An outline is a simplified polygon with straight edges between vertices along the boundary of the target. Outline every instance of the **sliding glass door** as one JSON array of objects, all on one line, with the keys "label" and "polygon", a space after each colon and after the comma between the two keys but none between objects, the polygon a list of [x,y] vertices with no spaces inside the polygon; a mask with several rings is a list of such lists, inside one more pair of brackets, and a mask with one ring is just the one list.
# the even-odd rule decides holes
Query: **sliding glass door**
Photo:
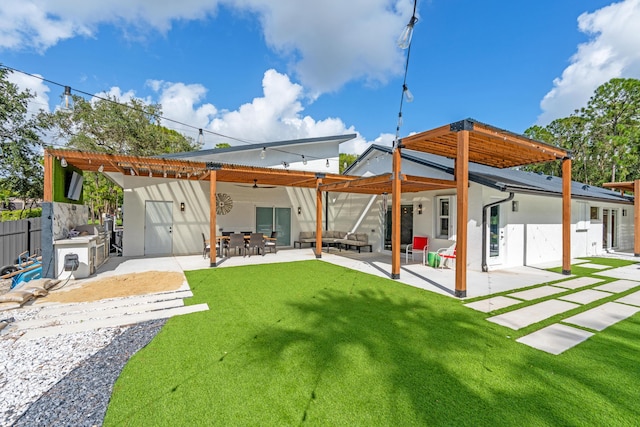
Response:
[{"label": "sliding glass door", "polygon": [[278,231],[277,244],[279,246],[291,246],[291,208],[263,207],[256,207],[256,232],[270,235],[272,231]]}]

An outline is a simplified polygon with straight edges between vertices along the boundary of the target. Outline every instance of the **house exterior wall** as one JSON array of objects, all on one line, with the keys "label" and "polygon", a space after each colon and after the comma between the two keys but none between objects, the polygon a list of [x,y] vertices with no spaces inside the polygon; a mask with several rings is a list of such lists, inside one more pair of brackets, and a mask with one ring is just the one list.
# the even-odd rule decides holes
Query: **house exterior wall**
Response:
[{"label": "house exterior wall", "polygon": [[[139,177],[125,177],[124,203],[125,209],[124,218],[125,232],[123,236],[123,255],[128,256],[144,256],[145,207],[146,201],[173,201],[172,213],[173,217],[172,246],[172,254],[177,255],[197,254],[202,252],[202,233],[209,237],[209,214],[210,210],[209,181],[194,181]],[[315,229],[315,198],[315,190],[305,189],[289,189],[281,187],[273,188],[255,189],[228,183],[217,183],[217,193],[228,193],[233,201],[233,208],[228,215],[217,215],[217,235],[222,231],[256,231],[255,217],[256,207],[275,207],[291,209],[291,241],[296,240],[302,225],[307,229]],[[185,203],[185,212],[180,212],[180,203]],[[301,206],[301,215],[297,214],[297,206]]]}]

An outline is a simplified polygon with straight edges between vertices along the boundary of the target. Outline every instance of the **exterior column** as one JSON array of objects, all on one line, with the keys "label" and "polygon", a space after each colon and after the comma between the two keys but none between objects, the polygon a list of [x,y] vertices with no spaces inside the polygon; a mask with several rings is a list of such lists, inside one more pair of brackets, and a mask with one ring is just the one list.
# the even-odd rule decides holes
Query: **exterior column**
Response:
[{"label": "exterior column", "polygon": [[316,240],[315,257],[319,260],[322,256],[322,210],[323,206],[322,201],[322,192],[320,189],[322,182],[322,178],[317,176],[316,181]]},{"label": "exterior column", "polygon": [[400,225],[401,219],[401,182],[400,178],[401,170],[401,150],[399,142],[393,152],[392,183],[392,234],[391,238],[392,250],[392,264],[391,279],[400,279],[401,247],[400,249],[401,239],[401,229]]},{"label": "exterior column", "polygon": [[[210,173],[210,234],[209,238],[210,248],[210,267],[216,267],[216,262],[217,252],[215,247],[216,243],[217,228],[216,224],[217,220],[217,201],[216,197],[217,187],[217,174],[215,170],[211,170]],[[222,247],[220,250],[222,251]]]},{"label": "exterior column", "polygon": [[44,187],[43,202],[53,202],[53,167],[54,163],[53,160],[53,156],[51,155],[45,150],[44,159]]},{"label": "exterior column", "polygon": [[457,153],[455,161],[455,177],[457,189],[457,216],[456,247],[455,296],[459,298],[464,298],[467,294],[467,258],[468,236],[467,230],[468,226],[468,197],[469,143],[470,135],[468,130],[461,130],[457,136]]},{"label": "exterior column", "polygon": [[562,258],[562,274],[567,275],[571,275],[571,167],[572,163],[571,158],[565,158],[562,162],[562,229],[562,249],[563,253]]},{"label": "exterior column", "polygon": [[640,179],[634,181],[634,256],[640,257]]}]

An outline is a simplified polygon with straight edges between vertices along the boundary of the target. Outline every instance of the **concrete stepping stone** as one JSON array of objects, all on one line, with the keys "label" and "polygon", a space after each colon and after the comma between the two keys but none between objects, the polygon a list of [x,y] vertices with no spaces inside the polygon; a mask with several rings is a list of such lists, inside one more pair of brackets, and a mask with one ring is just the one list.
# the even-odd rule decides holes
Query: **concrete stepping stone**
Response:
[{"label": "concrete stepping stone", "polygon": [[610,302],[563,320],[563,322],[599,331],[601,331],[610,326],[633,315],[638,312],[640,308],[613,302]]},{"label": "concrete stepping stone", "polygon": [[585,264],[580,264],[579,267],[584,268],[595,269],[599,270],[609,268],[611,268],[611,266],[598,264],[592,263],[583,263]]},{"label": "concrete stepping stone", "polygon": [[570,294],[558,298],[566,301],[574,302],[580,304],[587,304],[597,300],[611,296],[613,294],[606,292],[599,291],[597,290],[588,289],[580,291]]},{"label": "concrete stepping stone", "polygon": [[503,296],[497,296],[474,302],[466,304],[464,306],[486,313],[497,310],[517,304],[522,303],[522,301],[507,297]]},{"label": "concrete stepping stone", "polygon": [[575,289],[591,285],[602,282],[602,279],[598,279],[590,277],[581,277],[579,278],[573,279],[561,282],[555,283],[554,282],[553,286],[566,288],[569,289]]},{"label": "concrete stepping stone", "polygon": [[598,272],[598,275],[620,279],[626,279],[631,280],[640,281],[640,264],[637,263],[630,265],[600,272]]},{"label": "concrete stepping stone", "polygon": [[488,318],[487,320],[515,330],[528,326],[559,314],[573,309],[580,306],[574,303],[558,300],[548,300],[536,304]]},{"label": "concrete stepping stone", "polygon": [[615,301],[617,302],[640,307],[640,291],[634,293],[621,298]]},{"label": "concrete stepping stone", "polygon": [[615,293],[621,293],[640,286],[640,282],[638,282],[627,280],[618,280],[613,282],[611,282],[594,288],[592,289],[598,290]]},{"label": "concrete stepping stone", "polygon": [[557,355],[573,347],[594,335],[593,333],[583,330],[560,324],[554,324],[517,339],[516,341],[527,345],[533,348]]},{"label": "concrete stepping stone", "polygon": [[523,291],[508,294],[508,296],[519,299],[528,301],[546,297],[548,296],[567,291],[566,289],[546,285],[535,288]]}]

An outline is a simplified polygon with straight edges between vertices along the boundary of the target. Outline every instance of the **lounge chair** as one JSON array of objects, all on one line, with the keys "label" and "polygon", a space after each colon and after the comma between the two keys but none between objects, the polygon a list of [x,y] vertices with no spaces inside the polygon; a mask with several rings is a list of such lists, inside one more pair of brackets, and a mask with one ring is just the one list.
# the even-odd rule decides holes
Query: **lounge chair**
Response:
[{"label": "lounge chair", "polygon": [[276,231],[272,231],[270,238],[266,238],[264,243],[265,249],[268,248],[270,252],[278,253],[277,252],[277,236],[278,232]]}]

